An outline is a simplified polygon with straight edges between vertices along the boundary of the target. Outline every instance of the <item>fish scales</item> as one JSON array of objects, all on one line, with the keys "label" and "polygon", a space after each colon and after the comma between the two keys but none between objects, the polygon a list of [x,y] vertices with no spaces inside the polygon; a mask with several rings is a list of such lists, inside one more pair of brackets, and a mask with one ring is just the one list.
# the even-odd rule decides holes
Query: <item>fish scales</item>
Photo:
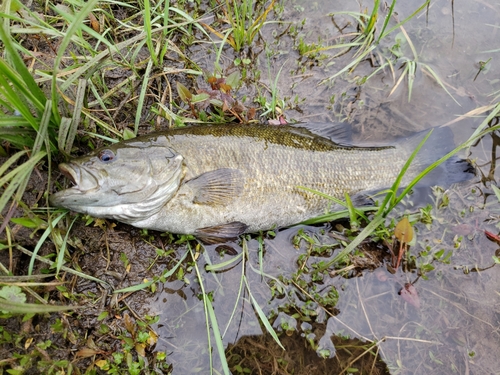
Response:
[{"label": "fish scales", "polygon": [[[284,142],[248,134],[240,134],[234,135],[220,135],[196,140],[190,136],[184,137],[174,136],[171,142],[179,153],[185,156],[187,177],[192,178],[208,171],[223,168],[235,168],[244,172],[244,188],[240,195],[229,200],[225,206],[192,205],[189,200],[173,198],[164,208],[170,214],[148,219],[138,225],[154,226],[157,230],[168,227],[173,233],[187,231],[192,233],[198,228],[212,225],[221,221],[219,217],[223,216],[225,222],[240,221],[248,224],[250,232],[288,225],[325,213],[331,201],[298,188],[302,186],[343,199],[345,193],[354,194],[363,191],[380,189],[387,186],[390,181],[394,181],[406,160],[407,153],[393,148],[363,149],[347,149],[325,145],[311,149],[311,144],[292,142]],[[175,220],[170,220],[173,212],[188,212]],[[303,141],[300,137],[296,141]]]}]

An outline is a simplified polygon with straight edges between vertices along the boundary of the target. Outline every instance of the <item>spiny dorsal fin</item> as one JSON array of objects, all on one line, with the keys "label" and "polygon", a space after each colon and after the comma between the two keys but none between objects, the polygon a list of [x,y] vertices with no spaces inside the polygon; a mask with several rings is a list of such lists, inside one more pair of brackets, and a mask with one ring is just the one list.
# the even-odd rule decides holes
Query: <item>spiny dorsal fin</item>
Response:
[{"label": "spiny dorsal fin", "polygon": [[243,189],[244,185],[244,179],[243,174],[240,170],[227,168],[222,168],[216,170],[204,173],[189,181],[187,183],[194,193],[194,197],[193,202],[198,204],[213,205],[225,205],[232,201],[235,197],[239,196]]}]

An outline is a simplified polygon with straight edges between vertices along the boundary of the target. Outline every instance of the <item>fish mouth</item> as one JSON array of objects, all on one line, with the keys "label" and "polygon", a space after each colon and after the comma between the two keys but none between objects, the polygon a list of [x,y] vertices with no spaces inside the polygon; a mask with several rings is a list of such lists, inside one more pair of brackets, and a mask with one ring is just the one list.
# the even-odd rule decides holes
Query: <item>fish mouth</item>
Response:
[{"label": "fish mouth", "polygon": [[84,193],[96,190],[100,187],[98,180],[95,175],[88,170],[82,166],[71,163],[61,163],[59,167],[60,172],[71,182],[73,186],[68,189],[75,193]]},{"label": "fish mouth", "polygon": [[69,179],[74,186],[77,186],[78,184],[79,177],[77,173],[75,168],[73,168],[68,164],[63,163],[59,165],[59,169],[62,174],[68,179]]},{"label": "fish mouth", "polygon": [[49,202],[51,206],[60,207],[64,207],[72,209],[80,207],[84,203],[89,206],[96,201],[91,198],[93,192],[97,191],[100,186],[96,177],[82,166],[71,163],[63,163],[59,165],[60,172],[70,181],[73,186],[50,195]]}]

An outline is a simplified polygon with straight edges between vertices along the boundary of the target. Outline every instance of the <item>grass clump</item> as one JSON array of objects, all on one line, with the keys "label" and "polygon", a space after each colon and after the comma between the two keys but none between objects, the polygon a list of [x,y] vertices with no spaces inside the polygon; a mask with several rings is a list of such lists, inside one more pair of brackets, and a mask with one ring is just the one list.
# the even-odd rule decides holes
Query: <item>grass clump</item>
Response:
[{"label": "grass clump", "polygon": [[219,31],[211,26],[204,24],[205,27],[231,46],[236,52],[240,52],[243,47],[252,45],[253,41],[265,23],[268,15],[275,5],[275,0],[271,0],[265,9],[263,3],[246,0],[241,1],[233,0],[225,0],[225,7],[221,7],[224,17],[223,21],[228,23],[230,27],[223,31]]},{"label": "grass clump", "polygon": [[[419,57],[413,43],[403,26],[429,6],[430,0],[426,1],[421,5],[410,15],[400,22],[393,11],[398,0],[393,0],[388,8],[382,23],[380,11],[380,1],[375,0],[371,13],[347,12],[336,12],[331,14],[332,18],[339,15],[352,17],[358,26],[359,31],[341,37],[350,39],[346,42],[342,41],[331,46],[322,46],[318,48],[308,50],[304,55],[315,54],[334,49],[340,51],[329,59],[334,59],[347,53],[351,52],[352,57],[349,63],[328,78],[323,79],[321,83],[327,83],[346,73],[353,73],[361,62],[368,58],[384,60],[379,67],[363,79],[363,83],[383,70],[390,70],[395,83],[389,94],[390,97],[403,82],[407,81],[408,101],[410,101],[418,69],[430,77],[459,105],[435,70],[430,65],[423,62]],[[391,34],[399,28],[400,32],[395,38],[395,43],[388,48],[383,45]],[[405,55],[406,49],[411,50],[412,58]],[[396,24],[390,27],[390,22],[394,17]],[[376,25],[381,23],[380,32]],[[401,70],[398,78],[396,71]]]}]

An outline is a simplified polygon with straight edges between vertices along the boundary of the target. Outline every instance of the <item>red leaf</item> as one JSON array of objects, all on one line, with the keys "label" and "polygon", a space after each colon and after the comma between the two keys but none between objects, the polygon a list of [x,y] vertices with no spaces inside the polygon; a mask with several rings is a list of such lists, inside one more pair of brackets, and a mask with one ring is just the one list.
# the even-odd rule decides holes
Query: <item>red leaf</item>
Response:
[{"label": "red leaf", "polygon": [[488,231],[484,230],[484,232],[487,238],[490,240],[500,244],[500,236],[498,235],[496,235]]}]

